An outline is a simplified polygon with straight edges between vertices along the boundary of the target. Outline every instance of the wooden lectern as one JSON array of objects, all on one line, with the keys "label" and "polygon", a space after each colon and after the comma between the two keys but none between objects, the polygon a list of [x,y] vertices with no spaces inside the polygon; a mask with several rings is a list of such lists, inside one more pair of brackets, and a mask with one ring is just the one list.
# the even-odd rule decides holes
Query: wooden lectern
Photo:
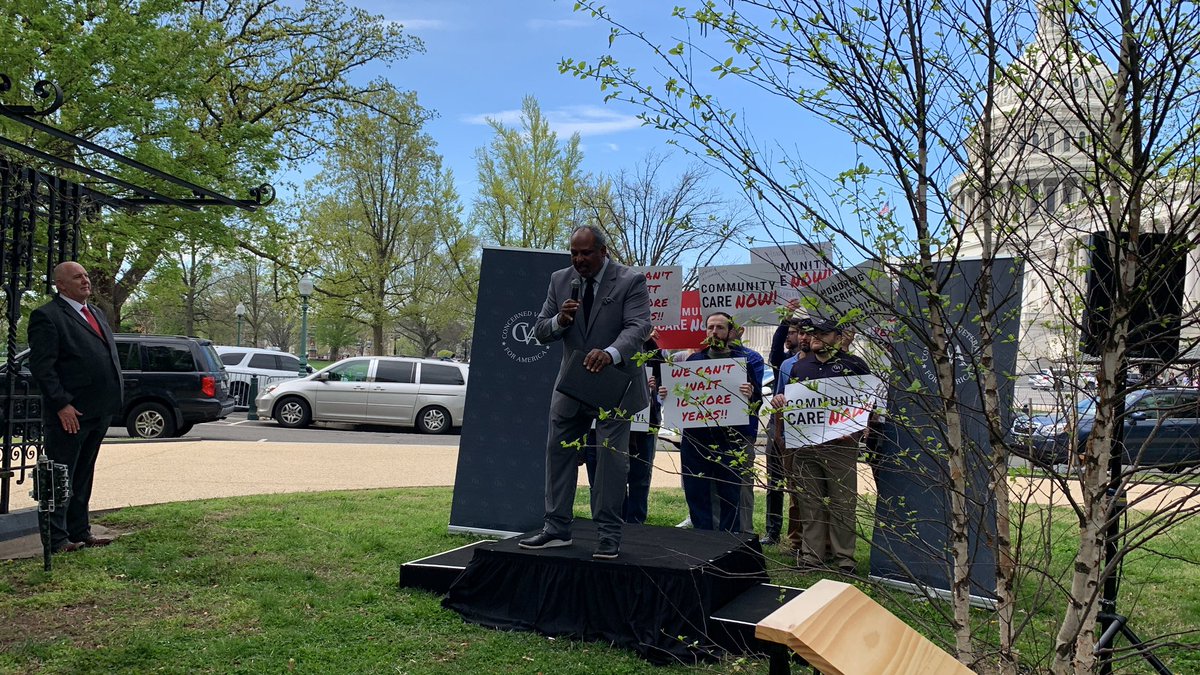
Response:
[{"label": "wooden lectern", "polygon": [[854,586],[830,580],[822,580],[757,623],[755,635],[760,640],[786,645],[825,675],[971,675],[972,671],[868,597]]}]

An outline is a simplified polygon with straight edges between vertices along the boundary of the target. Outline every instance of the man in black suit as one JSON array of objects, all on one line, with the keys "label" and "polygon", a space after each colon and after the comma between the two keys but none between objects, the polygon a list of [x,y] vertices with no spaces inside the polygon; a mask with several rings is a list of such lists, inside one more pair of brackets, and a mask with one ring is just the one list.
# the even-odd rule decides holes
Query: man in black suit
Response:
[{"label": "man in black suit", "polygon": [[48,514],[39,513],[39,518],[48,518],[52,551],[69,552],[88,546],[105,546],[112,540],[91,534],[88,508],[98,450],[113,416],[120,410],[123,394],[120,365],[113,337],[103,313],[86,302],[92,290],[87,271],[76,262],[63,262],[54,269],[54,280],[58,293],[56,297],[31,313],[28,334],[31,351],[28,366],[42,394],[44,427],[44,451],[54,462],[68,465],[71,495],[65,507]]},{"label": "man in black suit", "polygon": [[632,415],[645,408],[649,400],[647,382],[643,367],[634,360],[651,331],[648,293],[644,275],[609,260],[604,233],[594,226],[575,229],[570,242],[571,266],[555,272],[551,278],[546,299],[535,324],[534,336],[544,344],[560,339],[565,343],[557,383],[569,369],[569,354],[579,349],[587,371],[598,372],[606,368],[618,368],[633,378],[619,407],[624,413],[600,418],[599,411],[556,391],[552,395],[547,446],[545,512],[543,532],[519,542],[521,548],[538,549],[570,545],[573,507],[578,475],[578,447],[585,442],[593,420],[598,430],[596,480],[591,489],[592,516],[597,526],[599,542],[593,558],[612,559],[618,556],[629,462],[627,449]]}]

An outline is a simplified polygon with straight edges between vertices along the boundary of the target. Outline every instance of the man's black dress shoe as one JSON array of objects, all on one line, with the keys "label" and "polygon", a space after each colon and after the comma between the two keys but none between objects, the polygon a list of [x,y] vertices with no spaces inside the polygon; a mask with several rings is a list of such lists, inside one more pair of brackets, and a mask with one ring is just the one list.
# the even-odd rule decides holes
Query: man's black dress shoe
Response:
[{"label": "man's black dress shoe", "polygon": [[593,554],[593,559],[609,560],[618,558],[619,553],[619,544],[611,541],[601,541]]},{"label": "man's black dress shoe", "polygon": [[545,532],[542,532],[534,536],[518,541],[518,547],[526,549],[541,549],[570,546],[574,541],[571,539],[565,539],[551,535]]},{"label": "man's black dress shoe", "polygon": [[54,548],[52,553],[67,553],[77,551],[83,549],[86,545],[86,543],[69,541]]},{"label": "man's black dress shoe", "polygon": [[109,537],[104,537],[90,536],[80,542],[80,543],[88,547],[102,547],[107,546],[115,540]]}]

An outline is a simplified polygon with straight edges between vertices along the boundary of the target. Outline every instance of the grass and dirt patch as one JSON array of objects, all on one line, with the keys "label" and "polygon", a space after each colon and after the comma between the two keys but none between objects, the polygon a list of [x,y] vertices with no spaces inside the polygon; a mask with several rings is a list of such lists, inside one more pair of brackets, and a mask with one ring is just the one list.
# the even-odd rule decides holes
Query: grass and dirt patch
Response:
[{"label": "grass and dirt patch", "polygon": [[[53,573],[42,572],[40,560],[0,562],[0,673],[280,672],[409,673],[575,673],[768,672],[766,660],[732,658],[721,663],[657,668],[619,648],[528,633],[495,631],[465,623],[456,613],[441,608],[438,595],[397,586],[400,563],[463,545],[464,537],[446,532],[452,494],[448,487],[246,497],[130,508],[104,515],[102,524],[127,534],[110,547],[58,556]],[[1200,621],[1200,527],[1189,521],[1126,563],[1122,610],[1134,616],[1136,629],[1145,635],[1194,630]],[[943,639],[949,636],[936,626],[949,608],[871,589],[870,593],[910,617],[925,617],[925,629]],[[651,524],[672,526],[687,514],[680,490],[654,490],[651,497]],[[776,583],[805,587],[820,577],[789,571],[785,553],[772,549],[770,569]],[[1050,567],[1049,576],[1059,579],[1069,562],[1070,520],[1060,519]],[[1186,649],[1174,648],[1162,652],[1176,672],[1200,672],[1200,659]],[[1037,610],[1032,621],[1049,629],[1059,617],[1053,611]],[[867,573],[865,541],[859,550],[859,574]],[[586,514],[586,491],[582,491],[576,513]],[[980,612],[980,625],[987,626],[989,614]]]}]

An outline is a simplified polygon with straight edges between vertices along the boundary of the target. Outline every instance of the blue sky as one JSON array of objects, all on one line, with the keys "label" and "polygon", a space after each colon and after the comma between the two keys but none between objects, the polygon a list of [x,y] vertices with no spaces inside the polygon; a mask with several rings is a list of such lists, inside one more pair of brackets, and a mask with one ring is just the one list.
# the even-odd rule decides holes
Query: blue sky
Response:
[{"label": "blue sky", "polygon": [[[388,66],[370,66],[355,76],[367,80],[381,75],[403,89],[416,91],[422,105],[439,113],[427,126],[448,166],[453,169],[466,216],[475,197],[476,150],[488,144],[494,136],[485,118],[495,118],[516,126],[523,96],[533,94],[561,139],[579,131],[588,173],[611,173],[623,168],[633,168],[648,152],[671,153],[679,169],[694,160],[669,144],[669,133],[641,126],[634,106],[606,102],[597,84],[558,73],[558,62],[565,57],[593,61],[608,48],[608,28],[582,12],[574,12],[572,0],[411,0],[407,1],[351,0],[352,4],[396,22],[424,41],[426,51]],[[733,100],[745,110],[743,118],[752,121],[758,140],[781,143],[833,173],[853,165],[853,148],[823,124],[805,119],[799,110],[742,88],[731,78],[722,82],[726,104]],[[608,4],[610,11],[627,24],[673,45],[682,30],[681,22],[670,16],[672,4],[653,0],[617,0]],[[625,53],[621,63],[636,65],[647,78],[662,82],[652,71],[655,65],[645,55]],[[711,185],[730,199],[741,199],[737,187],[714,172]],[[728,262],[748,262],[745,252],[736,252]]]}]

